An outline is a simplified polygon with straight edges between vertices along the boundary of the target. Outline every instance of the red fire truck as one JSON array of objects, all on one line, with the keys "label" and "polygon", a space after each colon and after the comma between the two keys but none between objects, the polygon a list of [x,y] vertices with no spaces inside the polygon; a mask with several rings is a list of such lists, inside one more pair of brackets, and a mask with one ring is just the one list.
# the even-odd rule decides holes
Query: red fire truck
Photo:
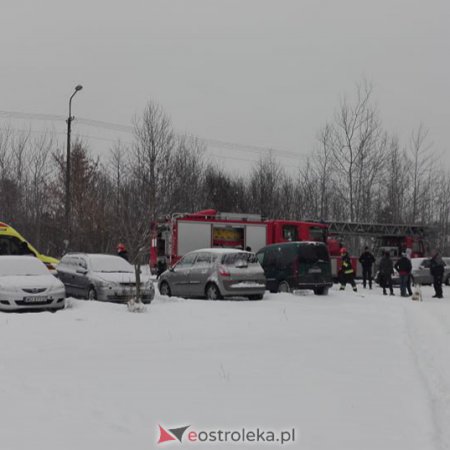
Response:
[{"label": "red fire truck", "polygon": [[327,242],[328,232],[328,225],[324,223],[281,220],[262,220],[258,214],[222,213],[212,209],[208,209],[194,213],[174,214],[163,223],[154,224],[150,255],[150,264],[152,271],[156,270],[158,262],[163,260],[165,264],[171,265],[178,261],[182,256],[190,251],[201,248],[222,247],[249,249],[255,252],[266,245],[273,243],[293,241],[320,241]]},{"label": "red fire truck", "polygon": [[[336,278],[341,262],[340,257],[341,239],[355,237],[375,239],[374,245],[376,253],[382,250],[386,251],[389,246],[395,246],[399,249],[411,249],[412,257],[423,256],[425,252],[424,237],[429,231],[426,227],[417,225],[372,224],[366,223],[297,221],[281,220],[262,220],[261,215],[240,213],[222,213],[212,209],[191,213],[183,213],[175,214],[160,223],[153,224],[150,258],[151,269],[155,272],[159,261],[163,261],[164,265],[171,265],[177,262],[182,256],[190,251],[201,248],[224,247],[250,249],[255,252],[266,245],[276,243],[292,241],[321,241],[327,243],[332,262],[332,274]],[[358,256],[351,257],[356,276],[361,275],[361,268],[358,262]]]}]

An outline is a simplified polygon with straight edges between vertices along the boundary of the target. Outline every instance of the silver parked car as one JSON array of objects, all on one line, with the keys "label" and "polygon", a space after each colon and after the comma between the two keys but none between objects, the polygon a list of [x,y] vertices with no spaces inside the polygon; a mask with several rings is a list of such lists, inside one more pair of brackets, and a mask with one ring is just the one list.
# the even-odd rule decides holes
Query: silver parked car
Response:
[{"label": "silver parked car", "polygon": [[[433,284],[433,278],[430,272],[430,258],[414,258],[411,260],[412,266],[412,270],[411,274],[414,282],[420,284]],[[450,285],[450,258],[444,257],[443,260],[446,265],[444,268],[444,273],[443,280],[445,284]]]},{"label": "silver parked car", "polygon": [[[65,285],[68,296],[97,300],[116,302],[126,302],[136,295],[136,280],[134,267],[124,259],[118,256],[103,254],[69,253],[63,257],[57,267],[58,276]],[[141,281],[142,303],[150,303],[154,297],[154,288],[153,283],[149,276],[142,274]]]},{"label": "silver parked car", "polygon": [[231,249],[215,248],[198,250],[188,253],[172,267],[160,276],[158,284],[161,295],[188,297],[205,297],[212,300],[216,300],[225,297],[245,296],[253,300],[262,299],[264,294],[266,281],[263,270],[253,253]]},{"label": "silver parked car", "polygon": [[17,310],[47,310],[54,311],[65,308],[65,289],[63,283],[50,273],[44,263],[34,256],[0,256],[0,310],[10,311]]}]

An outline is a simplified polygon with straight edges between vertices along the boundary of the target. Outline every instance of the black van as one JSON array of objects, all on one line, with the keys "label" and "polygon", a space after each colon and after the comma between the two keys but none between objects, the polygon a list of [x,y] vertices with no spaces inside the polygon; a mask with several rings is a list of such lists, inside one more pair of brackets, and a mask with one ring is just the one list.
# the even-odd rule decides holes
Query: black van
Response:
[{"label": "black van", "polygon": [[301,241],[303,242],[291,242],[275,244],[267,246],[258,251],[256,255],[260,263],[264,270],[267,282],[266,287],[271,292],[287,292],[297,289],[312,289],[316,295],[324,295],[328,294],[328,290],[332,285],[331,264],[327,246],[321,242]]}]

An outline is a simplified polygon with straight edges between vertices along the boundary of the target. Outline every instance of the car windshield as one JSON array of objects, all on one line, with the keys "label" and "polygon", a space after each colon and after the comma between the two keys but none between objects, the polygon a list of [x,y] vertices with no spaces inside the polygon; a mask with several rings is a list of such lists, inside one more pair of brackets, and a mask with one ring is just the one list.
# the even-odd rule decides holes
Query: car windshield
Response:
[{"label": "car windshield", "polygon": [[412,268],[414,269],[418,269],[425,260],[424,258],[413,258],[412,260],[411,258]]},{"label": "car windshield", "polygon": [[244,261],[250,264],[255,263],[259,262],[258,261],[254,253],[244,252],[236,252],[234,253],[226,254],[222,256],[222,260],[221,263],[225,265],[235,265],[237,261]]},{"label": "car windshield", "polygon": [[23,256],[21,257],[11,257],[11,259],[8,257],[0,258],[0,277],[11,276],[28,276],[45,275],[49,275],[49,272],[47,268],[41,261],[34,257]]},{"label": "car windshield", "polygon": [[119,272],[128,273],[133,273],[133,266],[124,259],[120,257],[111,255],[96,255],[94,256],[90,256],[90,261],[91,267],[94,272],[104,272],[115,273]]}]

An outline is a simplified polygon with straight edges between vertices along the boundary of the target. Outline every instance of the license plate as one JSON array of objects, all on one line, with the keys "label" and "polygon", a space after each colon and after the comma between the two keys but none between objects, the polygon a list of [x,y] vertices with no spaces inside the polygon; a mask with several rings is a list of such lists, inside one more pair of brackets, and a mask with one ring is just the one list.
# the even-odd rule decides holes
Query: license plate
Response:
[{"label": "license plate", "polygon": [[307,272],[312,273],[320,273],[323,271],[319,268],[312,268]]},{"label": "license plate", "polygon": [[41,303],[47,301],[48,298],[45,296],[27,296],[29,297],[24,297],[24,299],[23,299],[25,303]]}]

